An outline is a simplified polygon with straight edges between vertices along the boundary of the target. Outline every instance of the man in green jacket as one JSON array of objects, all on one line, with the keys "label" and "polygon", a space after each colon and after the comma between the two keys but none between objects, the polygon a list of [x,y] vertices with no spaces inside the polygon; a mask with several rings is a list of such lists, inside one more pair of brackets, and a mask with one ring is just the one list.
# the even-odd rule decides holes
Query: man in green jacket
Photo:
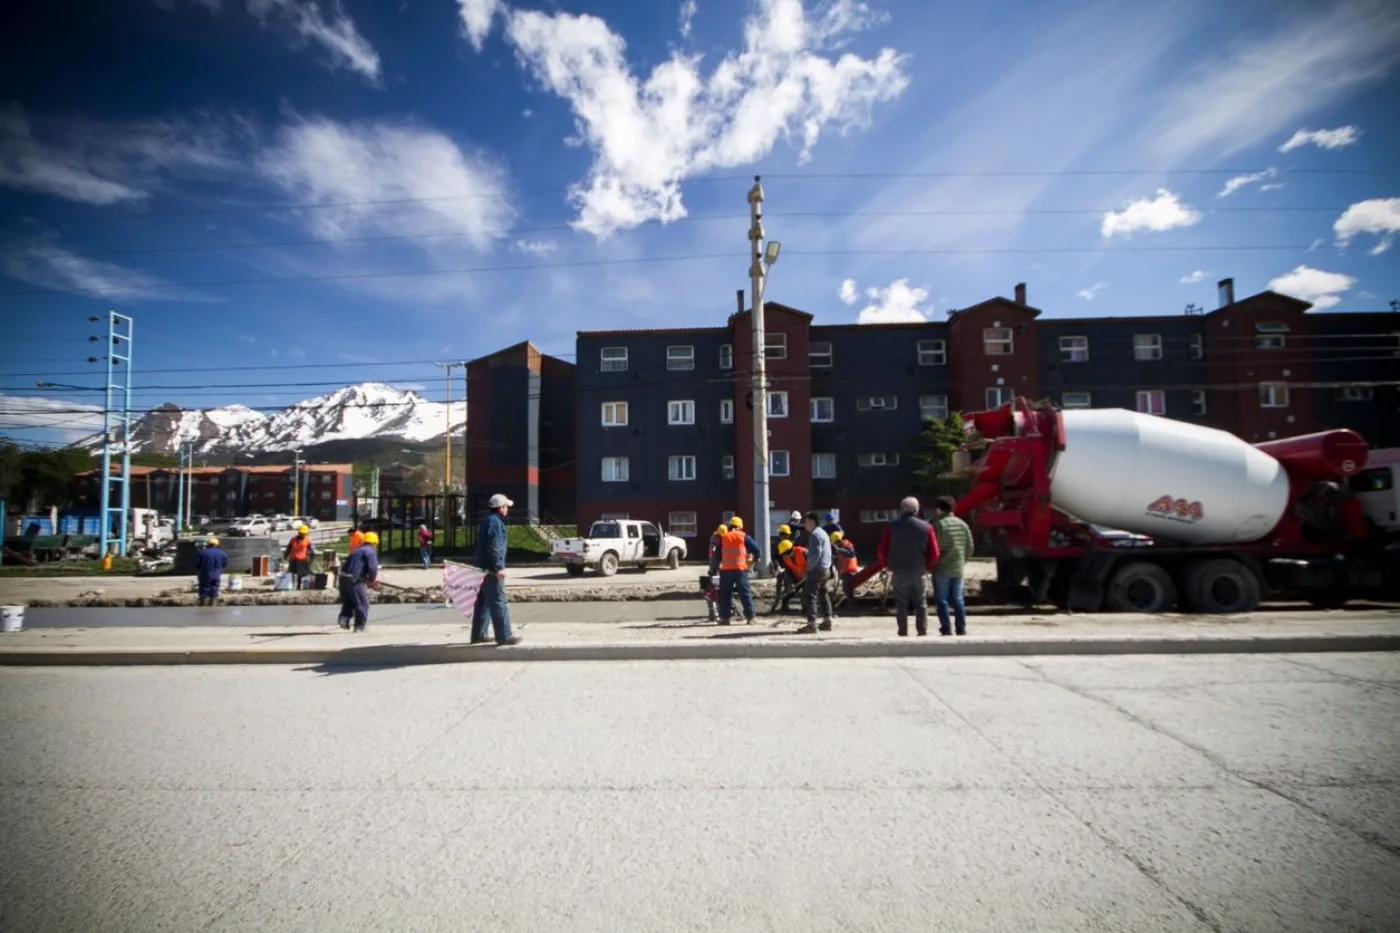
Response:
[{"label": "man in green jacket", "polygon": [[947,636],[954,633],[950,626],[950,602],[953,608],[956,624],[956,636],[966,635],[966,613],[964,597],[964,575],[965,563],[974,553],[973,535],[968,525],[954,514],[955,502],[949,495],[936,499],[934,528],[939,548],[939,560],[933,571],[933,580],[940,624],[940,635]]}]

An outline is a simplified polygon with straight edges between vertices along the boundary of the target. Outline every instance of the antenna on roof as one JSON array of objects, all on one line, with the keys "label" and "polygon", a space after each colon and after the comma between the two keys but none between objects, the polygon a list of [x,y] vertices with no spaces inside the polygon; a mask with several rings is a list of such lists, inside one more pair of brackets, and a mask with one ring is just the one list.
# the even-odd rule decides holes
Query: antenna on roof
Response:
[{"label": "antenna on roof", "polygon": [[1186,316],[1197,316],[1202,314],[1202,309],[1196,304],[1190,303],[1185,306],[1185,310],[1184,312]]}]

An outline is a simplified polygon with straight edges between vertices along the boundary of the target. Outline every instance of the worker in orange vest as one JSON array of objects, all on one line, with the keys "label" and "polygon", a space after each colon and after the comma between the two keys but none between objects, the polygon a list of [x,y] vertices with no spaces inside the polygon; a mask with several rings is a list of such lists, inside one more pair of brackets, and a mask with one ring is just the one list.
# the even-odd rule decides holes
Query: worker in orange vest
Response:
[{"label": "worker in orange vest", "polygon": [[845,537],[843,532],[837,530],[830,535],[833,547],[834,557],[834,565],[839,575],[843,577],[855,574],[858,570],[857,560],[854,546]]},{"label": "worker in orange vest", "polygon": [[349,541],[349,552],[353,553],[363,545],[364,541],[365,532],[356,526],[352,531]]},{"label": "worker in orange vest", "polygon": [[729,529],[722,537],[720,543],[720,590],[719,625],[728,626],[732,620],[734,590],[738,590],[739,598],[747,624],[753,624],[755,616],[755,610],[748,572],[752,565],[751,558],[758,559],[762,553],[756,541],[745,532],[742,519],[736,516],[729,520]]},{"label": "worker in orange vest", "polygon": [[777,551],[780,563],[792,576],[795,581],[800,584],[806,578],[807,568],[807,548],[795,545],[789,540],[780,540],[777,546]]},{"label": "worker in orange vest", "polygon": [[284,553],[284,557],[288,563],[288,568],[293,576],[295,589],[301,589],[310,573],[311,562],[315,555],[315,550],[309,535],[310,527],[302,523],[297,529],[297,533],[290,541]]}]

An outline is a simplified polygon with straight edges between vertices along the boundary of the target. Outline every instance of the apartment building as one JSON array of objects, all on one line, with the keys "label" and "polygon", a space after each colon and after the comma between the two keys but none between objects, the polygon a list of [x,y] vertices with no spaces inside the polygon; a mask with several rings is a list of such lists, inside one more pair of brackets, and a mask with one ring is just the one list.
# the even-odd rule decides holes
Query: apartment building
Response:
[{"label": "apartment building", "polygon": [[[1227,430],[1253,442],[1337,427],[1353,427],[1377,447],[1400,445],[1400,314],[1311,313],[1308,303],[1268,291],[1237,300],[1229,279],[1220,282],[1218,308],[1186,315],[1087,319],[1049,318],[1028,302],[1025,285],[937,321],[887,325],[818,325],[807,312],[771,302],[765,304],[765,358],[769,381],[770,524],[794,508],[836,509],[849,528],[879,525],[910,488],[912,444],[925,419],[999,406],[1016,395],[1048,399],[1065,408],[1128,408]],[[574,380],[578,523],[614,516],[652,519],[699,544],[720,519],[735,511],[751,523],[752,473],[751,316],[743,311],[717,327],[579,332]]]},{"label": "apartment building", "polygon": [[[171,515],[182,501],[181,482],[185,484],[183,495],[191,496],[190,513],[231,518],[251,514],[290,514],[299,506],[300,514],[328,521],[347,521],[352,516],[352,464],[303,464],[298,475],[291,466],[199,467],[184,472],[171,468],[132,466],[130,501],[133,507],[152,508]],[[99,471],[93,470],[75,477],[74,498],[78,507],[98,508],[100,504]],[[293,495],[294,477],[300,475],[300,496]],[[114,466],[113,475],[121,471]],[[113,485],[114,494],[120,489]]]}]

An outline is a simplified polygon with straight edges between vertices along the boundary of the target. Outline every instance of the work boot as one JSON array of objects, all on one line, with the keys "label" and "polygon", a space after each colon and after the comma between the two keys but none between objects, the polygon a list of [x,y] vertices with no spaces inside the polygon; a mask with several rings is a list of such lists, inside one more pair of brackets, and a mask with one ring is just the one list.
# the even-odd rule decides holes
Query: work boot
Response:
[{"label": "work boot", "polygon": [[[908,632],[907,628],[901,628],[897,630],[897,637],[908,637],[909,632]],[[920,634],[925,634],[921,632]]]},{"label": "work boot", "polygon": [[751,616],[746,617],[746,625],[751,625],[755,624],[755,618]]},{"label": "work boot", "polygon": [[808,623],[796,630],[795,634],[815,634],[818,630],[816,625],[812,623]]},{"label": "work boot", "polygon": [[337,620],[340,628],[344,630],[349,630],[351,626],[350,620],[342,618]]},{"label": "work boot", "polygon": [[818,627],[819,631],[831,631],[833,626],[832,620],[828,619],[822,621]]},{"label": "work boot", "polygon": [[717,625],[722,626],[728,626],[731,624],[729,619],[722,618],[717,620]]},{"label": "work boot", "polygon": [[928,631],[925,627],[921,629],[918,629],[916,633],[918,637],[925,637],[928,635]]},{"label": "work boot", "polygon": [[523,640],[522,636],[517,635],[513,635],[506,639],[497,640],[496,644],[499,646],[512,646],[519,645]]},{"label": "work boot", "polygon": [[366,624],[355,624],[352,630],[356,633],[364,633],[366,630]]}]

